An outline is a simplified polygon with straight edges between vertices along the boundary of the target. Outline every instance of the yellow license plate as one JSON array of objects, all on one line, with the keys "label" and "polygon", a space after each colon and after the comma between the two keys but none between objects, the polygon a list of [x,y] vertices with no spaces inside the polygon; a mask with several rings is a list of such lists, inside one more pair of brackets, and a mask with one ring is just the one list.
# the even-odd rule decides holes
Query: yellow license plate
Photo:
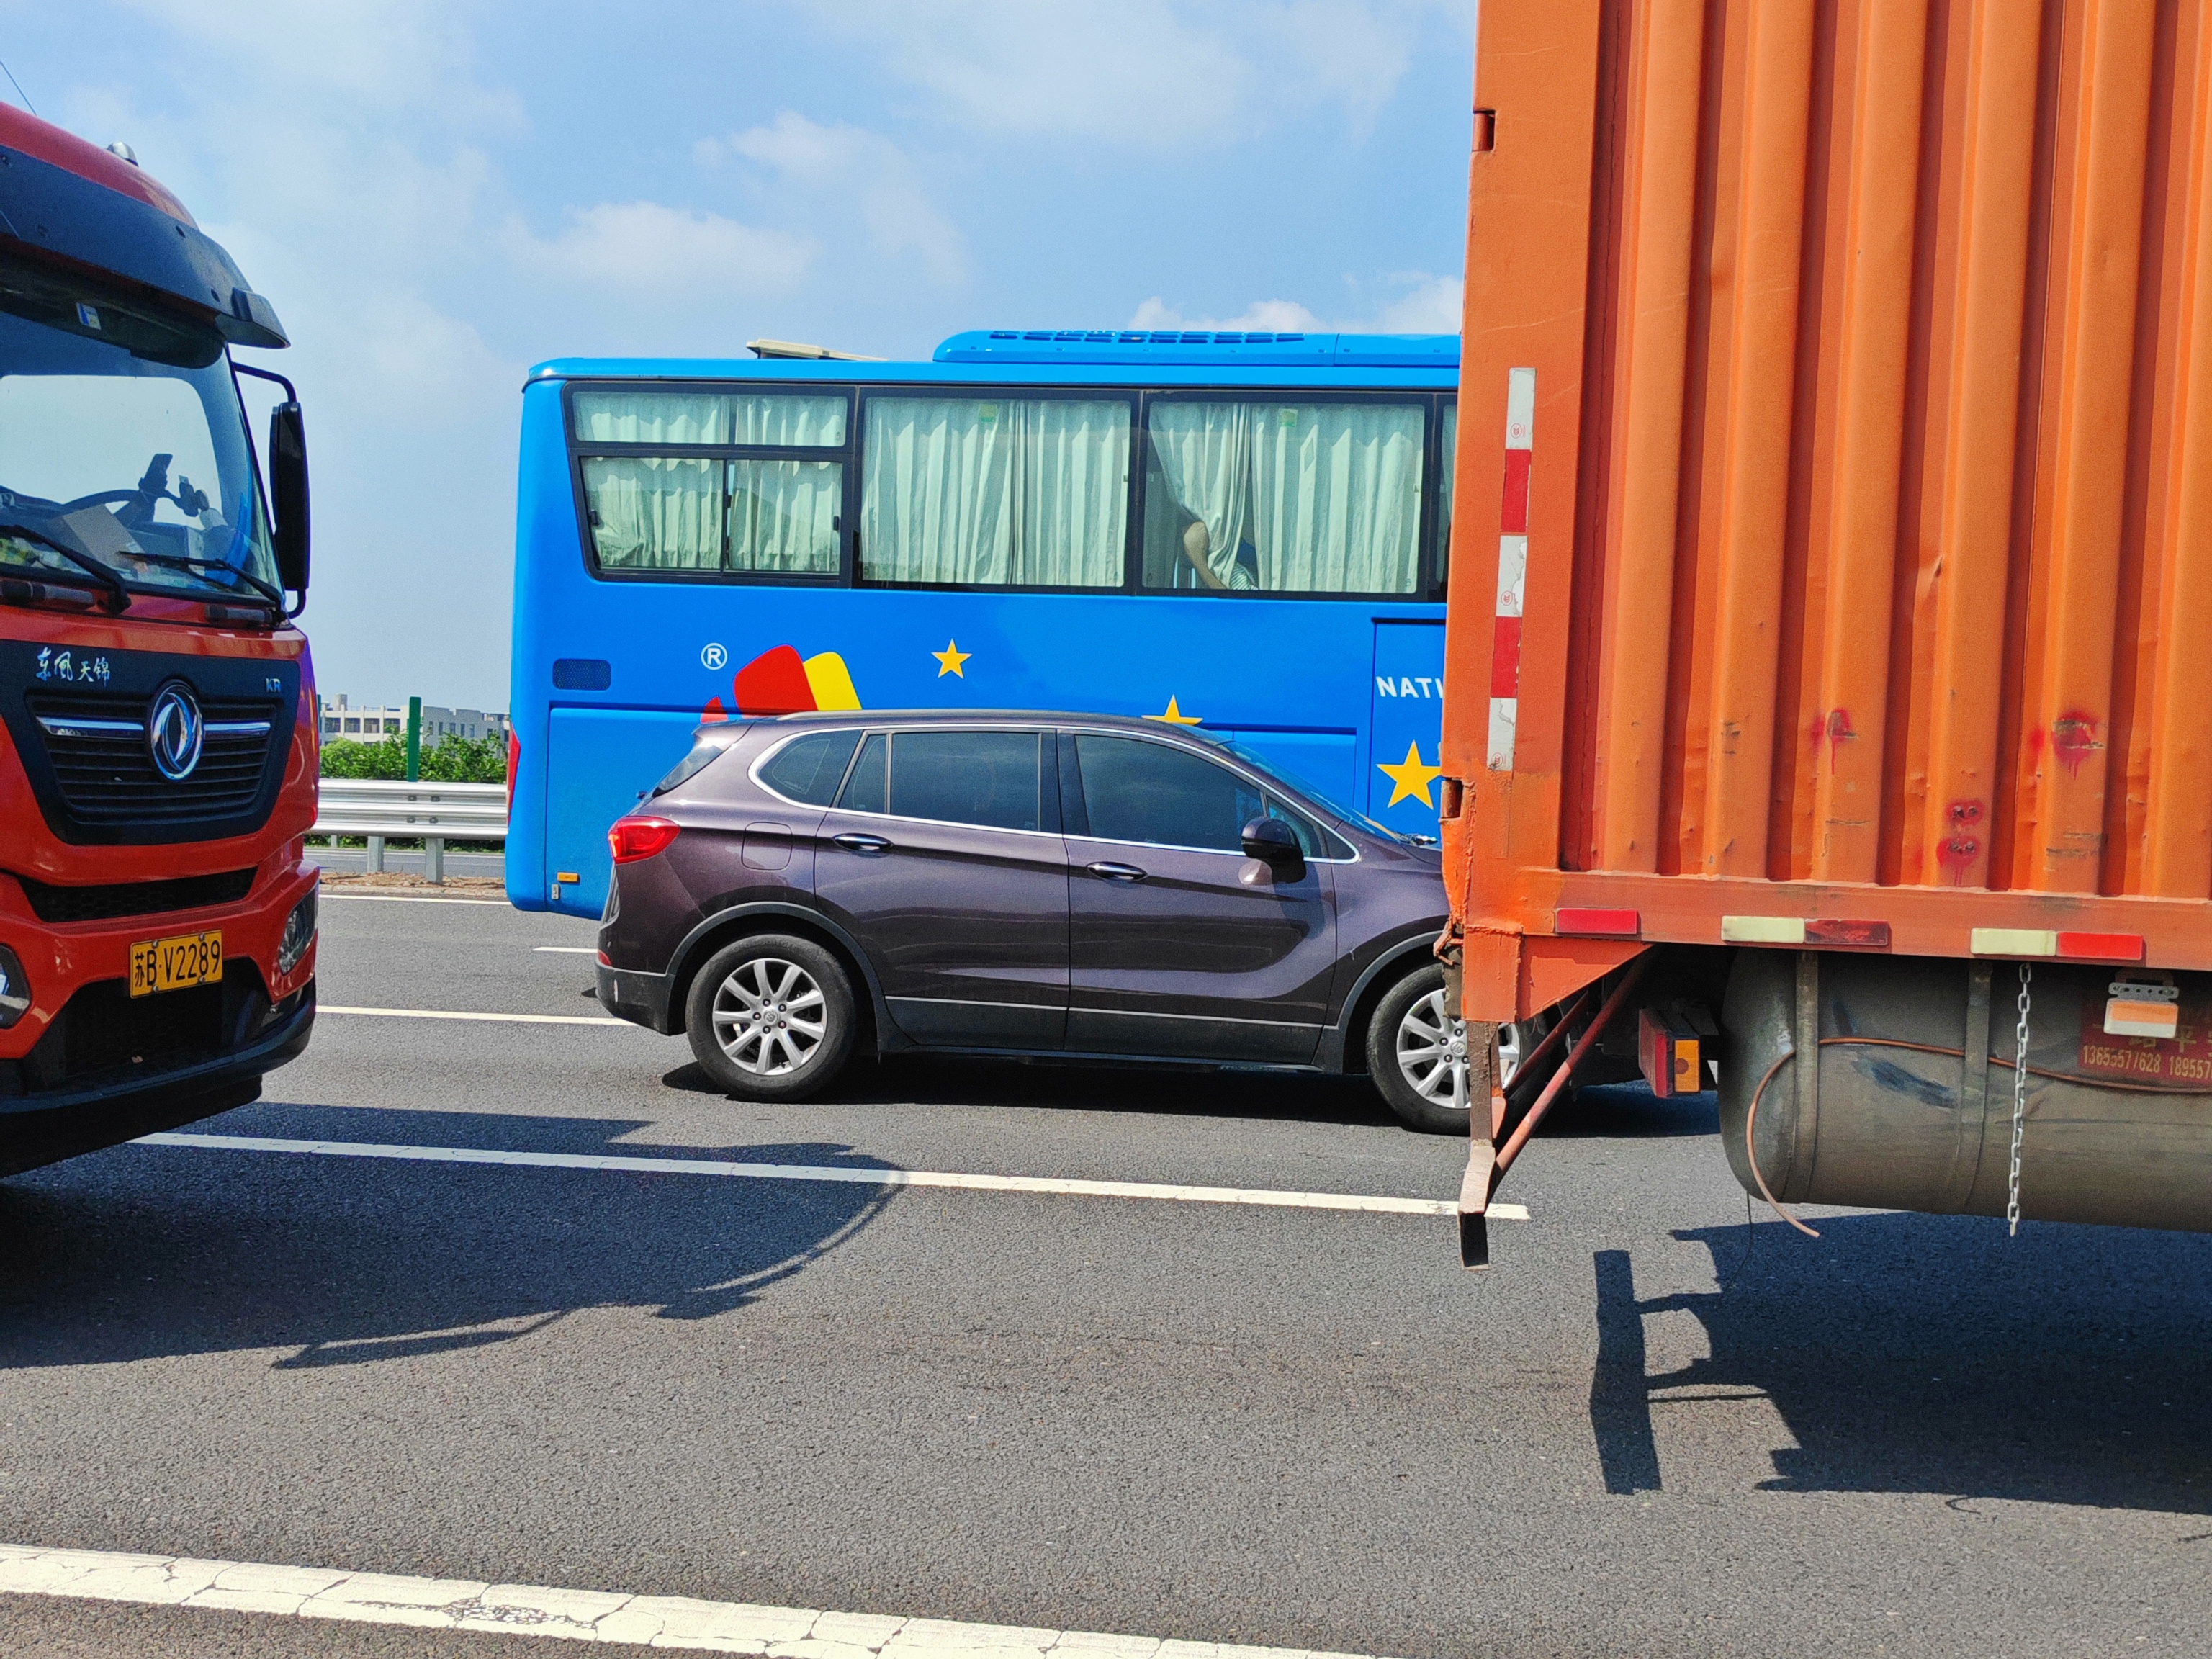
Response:
[{"label": "yellow license plate", "polygon": [[218,981],[222,978],[222,937],[220,930],[135,943],[131,945],[130,995],[136,997]]}]

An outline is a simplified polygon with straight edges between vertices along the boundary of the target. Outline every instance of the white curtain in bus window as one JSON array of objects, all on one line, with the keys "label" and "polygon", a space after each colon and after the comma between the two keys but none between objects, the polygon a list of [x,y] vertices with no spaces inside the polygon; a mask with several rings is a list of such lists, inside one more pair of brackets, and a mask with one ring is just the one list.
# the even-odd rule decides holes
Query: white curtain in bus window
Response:
[{"label": "white curtain in bus window", "polygon": [[584,442],[669,445],[742,445],[836,447],[845,443],[846,398],[657,391],[577,391],[571,403],[576,437]]},{"label": "white curtain in bus window", "polygon": [[862,576],[873,581],[1060,586],[1119,586],[1122,579],[1131,435],[1130,409],[1123,401],[875,398],[869,401],[860,530]]},{"label": "white curtain in bus window", "polygon": [[834,574],[838,565],[838,519],[842,505],[842,465],[830,461],[736,460],[729,463],[728,568],[738,571]]},{"label": "white curtain in bus window", "polygon": [[1424,412],[1411,405],[1162,402],[1152,406],[1150,417],[1152,467],[1146,498],[1146,573],[1147,586],[1203,591],[1409,593],[1417,590]]},{"label": "white curtain in bus window", "polygon": [[583,462],[586,503],[600,566],[611,569],[715,569],[723,563],[723,461],[717,459],[636,458],[586,458]]}]

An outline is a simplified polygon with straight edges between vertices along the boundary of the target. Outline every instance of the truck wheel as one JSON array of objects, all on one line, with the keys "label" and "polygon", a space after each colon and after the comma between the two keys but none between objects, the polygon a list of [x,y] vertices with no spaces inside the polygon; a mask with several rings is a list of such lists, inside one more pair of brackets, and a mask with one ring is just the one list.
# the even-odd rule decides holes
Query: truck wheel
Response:
[{"label": "truck wheel", "polygon": [[770,934],[747,937],[715,953],[695,977],[687,999],[687,1032],[696,1059],[716,1085],[732,1096],[750,1100],[794,1101],[809,1098],[828,1086],[843,1069],[854,1046],[855,1024],[854,995],[843,968],[827,950],[804,938]]},{"label": "truck wheel", "polygon": [[[1390,1109],[1411,1127],[1428,1133],[1467,1134],[1470,1121],[1469,1105],[1459,1097],[1466,1092],[1467,1040],[1464,1024],[1446,1008],[1443,967],[1430,963],[1408,975],[1387,992],[1370,1023],[1366,1042],[1369,1073]],[[1510,1082],[1517,1068],[1522,1048],[1520,1029],[1508,1024],[1499,1030],[1501,1088]]]}]

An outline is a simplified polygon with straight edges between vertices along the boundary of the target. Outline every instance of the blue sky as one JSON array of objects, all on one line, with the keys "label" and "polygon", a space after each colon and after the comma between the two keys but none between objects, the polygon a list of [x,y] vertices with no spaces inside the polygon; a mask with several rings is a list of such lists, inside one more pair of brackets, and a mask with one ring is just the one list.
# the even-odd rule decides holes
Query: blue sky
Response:
[{"label": "blue sky", "polygon": [[500,4],[458,0],[0,2],[0,53],[40,114],[100,143],[124,138],[230,250],[286,321],[295,349],[266,356],[298,381],[308,415],[316,492],[316,585],[306,620],[325,692],[506,707],[516,416],[526,366],[570,353],[735,355],[762,335],[894,356],[926,356],[942,336],[968,326],[1167,325],[1455,329],[1463,252],[1474,0],[738,0],[738,3]]}]

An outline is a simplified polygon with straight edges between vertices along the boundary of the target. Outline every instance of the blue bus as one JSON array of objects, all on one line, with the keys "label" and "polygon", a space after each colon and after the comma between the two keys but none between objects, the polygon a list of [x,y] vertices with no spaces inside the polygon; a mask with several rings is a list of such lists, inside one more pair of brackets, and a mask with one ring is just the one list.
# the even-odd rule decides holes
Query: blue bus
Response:
[{"label": "blue bus", "polygon": [[1458,337],[1000,329],[954,335],[925,363],[824,359],[552,361],[532,370],[523,394],[514,622],[508,894],[517,907],[598,916],[608,887],[607,827],[687,750],[698,723],[819,708],[1036,708],[1146,715],[1236,737],[1331,798],[1407,833],[1435,833]]}]

